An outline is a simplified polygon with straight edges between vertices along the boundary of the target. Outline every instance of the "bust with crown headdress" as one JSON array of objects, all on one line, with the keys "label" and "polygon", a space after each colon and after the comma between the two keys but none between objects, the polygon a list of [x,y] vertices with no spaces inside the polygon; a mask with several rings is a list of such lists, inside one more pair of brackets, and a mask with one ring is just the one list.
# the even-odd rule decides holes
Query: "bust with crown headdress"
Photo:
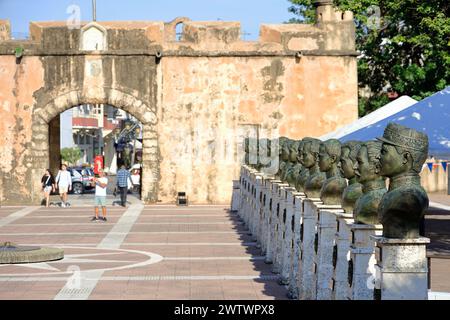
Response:
[{"label": "bust with crown headdress", "polygon": [[421,220],[424,215],[429,203],[428,197],[420,182],[420,178],[419,174],[427,157],[428,151],[428,136],[423,133],[407,127],[394,123],[389,123],[385,129],[383,137],[378,138],[382,143],[381,153],[379,157],[381,168],[380,174],[389,178],[389,187],[388,191],[382,198],[378,211],[379,219],[383,226],[383,236],[387,238],[402,238],[406,239],[420,237],[419,230]]}]

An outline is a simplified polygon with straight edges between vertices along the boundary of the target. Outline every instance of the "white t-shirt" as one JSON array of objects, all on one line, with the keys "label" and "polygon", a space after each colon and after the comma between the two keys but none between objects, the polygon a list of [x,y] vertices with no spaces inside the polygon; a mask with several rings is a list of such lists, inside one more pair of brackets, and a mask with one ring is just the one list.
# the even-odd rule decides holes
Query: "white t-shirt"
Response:
[{"label": "white t-shirt", "polygon": [[106,196],[107,187],[106,185],[103,189],[98,183],[106,184],[108,183],[108,179],[105,177],[100,177],[102,178],[98,178],[98,182],[96,184],[95,192],[95,196]]},{"label": "white t-shirt", "polygon": [[72,185],[72,180],[70,172],[66,170],[67,171],[60,170],[56,178],[56,181],[60,187],[67,187]]}]

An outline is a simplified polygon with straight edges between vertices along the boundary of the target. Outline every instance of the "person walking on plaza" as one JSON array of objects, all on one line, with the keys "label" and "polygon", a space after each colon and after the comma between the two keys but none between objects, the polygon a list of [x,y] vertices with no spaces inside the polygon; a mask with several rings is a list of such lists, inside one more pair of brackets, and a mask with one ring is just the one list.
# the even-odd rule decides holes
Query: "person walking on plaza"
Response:
[{"label": "person walking on plaza", "polygon": [[131,181],[131,176],[128,170],[126,170],[125,164],[121,164],[120,169],[117,173],[117,186],[119,190],[121,201],[121,205],[122,207],[126,207],[128,189],[129,181]]},{"label": "person walking on plaza", "polygon": [[70,191],[72,187],[72,180],[70,172],[67,170],[67,166],[64,164],[62,164],[56,178],[56,182],[58,186],[59,192],[62,202],[62,207],[66,207],[67,205],[67,195],[68,191]]},{"label": "person walking on plaza", "polygon": [[44,176],[41,179],[42,186],[45,197],[46,203],[46,207],[49,207],[49,198],[52,191],[53,190],[54,192],[56,188],[55,184],[55,180],[49,169],[46,169]]},{"label": "person walking on plaza", "polygon": [[[95,178],[94,180],[95,184],[95,215],[92,219],[91,221],[95,221],[102,220],[106,222],[107,221],[106,214],[106,195],[108,180],[103,170],[99,170],[99,178]],[[99,207],[103,208],[102,209],[102,217],[99,217]]]}]

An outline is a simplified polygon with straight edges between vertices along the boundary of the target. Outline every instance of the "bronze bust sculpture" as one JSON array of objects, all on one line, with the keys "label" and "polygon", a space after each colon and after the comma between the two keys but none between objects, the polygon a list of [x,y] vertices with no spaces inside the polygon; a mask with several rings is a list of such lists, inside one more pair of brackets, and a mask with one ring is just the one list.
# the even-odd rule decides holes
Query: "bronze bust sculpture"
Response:
[{"label": "bronze bust sculpture", "polygon": [[288,138],[284,137],[279,137],[277,142],[279,145],[279,169],[276,175],[277,178],[281,180],[281,177],[284,173],[285,168],[288,155],[285,146],[288,140]]},{"label": "bronze bust sculpture", "polygon": [[309,169],[304,166],[303,161],[303,149],[305,144],[308,139],[309,138],[305,138],[299,143],[297,155],[297,160],[301,167],[298,177],[296,181],[295,186],[296,190],[300,192],[304,192],[305,184],[309,176]]},{"label": "bronze bust sculpture", "polygon": [[298,161],[298,154],[299,146],[301,142],[301,140],[297,141],[295,141],[291,144],[290,149],[289,161],[291,164],[291,166],[285,175],[286,179],[286,181],[290,186],[295,187],[296,182],[300,173],[301,168],[302,170],[302,166]]},{"label": "bronze bust sculpture", "polygon": [[324,182],[326,178],[325,174],[319,170],[319,150],[321,142],[320,140],[312,138],[308,138],[304,145],[303,149],[303,153],[302,160],[305,167],[309,169],[309,176],[305,184],[305,194],[310,198],[320,198],[320,191]]},{"label": "bronze bust sculpture", "polygon": [[329,140],[322,142],[319,149],[319,167],[321,171],[326,173],[326,179],[320,191],[320,197],[324,204],[333,205],[340,205],[343,192],[347,185],[346,180],[342,177],[339,169],[341,152],[341,145],[338,139],[329,139]]},{"label": "bronze bust sculpture", "polygon": [[389,238],[415,238],[419,237],[419,229],[420,223],[428,206],[429,202],[427,195],[425,191],[420,184],[420,178],[419,174],[427,157],[428,149],[428,138],[425,134],[409,128],[393,123],[389,123],[385,129],[383,137],[377,138],[383,142],[380,156],[381,170],[380,174],[390,179],[389,188],[388,192],[382,198],[378,211],[378,215],[383,227],[383,236]]},{"label": "bronze bust sculpture", "polygon": [[379,205],[383,195],[387,192],[385,180],[380,174],[381,165],[378,159],[381,151],[381,147],[382,143],[378,141],[370,141],[362,144],[357,156],[357,162],[354,167],[358,182],[362,184],[363,195],[356,201],[354,212],[354,218],[356,223],[373,224],[379,224],[378,213],[377,215]]},{"label": "bronze bust sculpture", "polygon": [[270,166],[271,162],[271,140],[266,138],[264,138],[258,140],[258,151],[257,164],[256,168],[259,172],[260,171],[264,168]]},{"label": "bronze bust sculpture", "polygon": [[290,156],[291,146],[293,142],[293,140],[287,138],[282,147],[281,154],[281,159],[284,163],[283,169],[281,170],[280,179],[282,181],[286,181],[286,176],[287,172],[291,169],[292,165],[290,161]]},{"label": "bronze bust sculpture", "polygon": [[348,180],[348,186],[344,190],[342,195],[341,204],[344,211],[349,213],[353,212],[355,205],[356,201],[361,197],[362,193],[362,186],[357,180],[355,173],[354,167],[357,162],[356,158],[361,145],[361,143],[357,141],[349,141],[341,145],[340,169],[342,176]]}]

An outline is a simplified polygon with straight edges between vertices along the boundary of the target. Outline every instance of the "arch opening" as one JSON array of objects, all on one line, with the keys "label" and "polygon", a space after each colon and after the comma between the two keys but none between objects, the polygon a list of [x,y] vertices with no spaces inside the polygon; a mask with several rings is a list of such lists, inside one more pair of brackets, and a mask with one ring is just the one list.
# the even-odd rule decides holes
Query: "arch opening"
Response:
[{"label": "arch opening", "polygon": [[[86,124],[88,128],[83,128],[75,137],[82,147],[84,155],[76,165],[88,164],[92,165],[92,158],[99,153],[104,156],[108,153],[104,163],[110,173],[114,174],[125,152],[131,156],[127,165],[131,167],[134,163],[139,160],[140,188],[140,198],[145,203],[153,203],[157,201],[159,167],[158,144],[156,130],[156,115],[153,109],[149,108],[145,103],[135,97],[111,88],[103,98],[85,97],[78,91],[66,92],[37,108],[33,111],[32,164],[33,179],[32,202],[39,203],[41,195],[40,179],[46,168],[50,168],[55,174],[61,163],[61,130],[67,130],[66,126],[61,125],[61,118],[69,110],[77,109],[77,115],[83,115],[77,118],[94,118],[92,113],[98,112],[102,115],[99,119],[104,122],[106,117],[107,122],[119,113],[131,122],[131,130],[138,130],[137,139],[128,141],[132,146],[127,152],[123,147],[118,154],[114,146],[116,142],[113,137],[125,128],[125,120],[120,125],[120,131],[113,132],[111,120],[108,124],[110,131],[106,141],[102,140],[103,145],[98,143],[99,137],[95,140],[92,136],[91,124],[93,120],[82,119],[80,124]],[[104,110],[100,111],[98,106],[107,106],[106,115]],[[140,149],[137,153],[131,151]]]},{"label": "arch opening", "polygon": [[82,196],[77,198],[83,200],[84,195],[92,194],[95,190],[91,179],[102,170],[107,174],[109,182],[108,187],[109,194],[113,193],[116,183],[116,174],[122,163],[131,174],[132,194],[141,199],[141,184],[143,133],[143,124],[132,115],[123,110],[107,104],[82,104],[73,107],[59,114],[49,122],[49,169],[55,176],[61,164],[66,164],[71,172],[73,185],[71,193]]}]

